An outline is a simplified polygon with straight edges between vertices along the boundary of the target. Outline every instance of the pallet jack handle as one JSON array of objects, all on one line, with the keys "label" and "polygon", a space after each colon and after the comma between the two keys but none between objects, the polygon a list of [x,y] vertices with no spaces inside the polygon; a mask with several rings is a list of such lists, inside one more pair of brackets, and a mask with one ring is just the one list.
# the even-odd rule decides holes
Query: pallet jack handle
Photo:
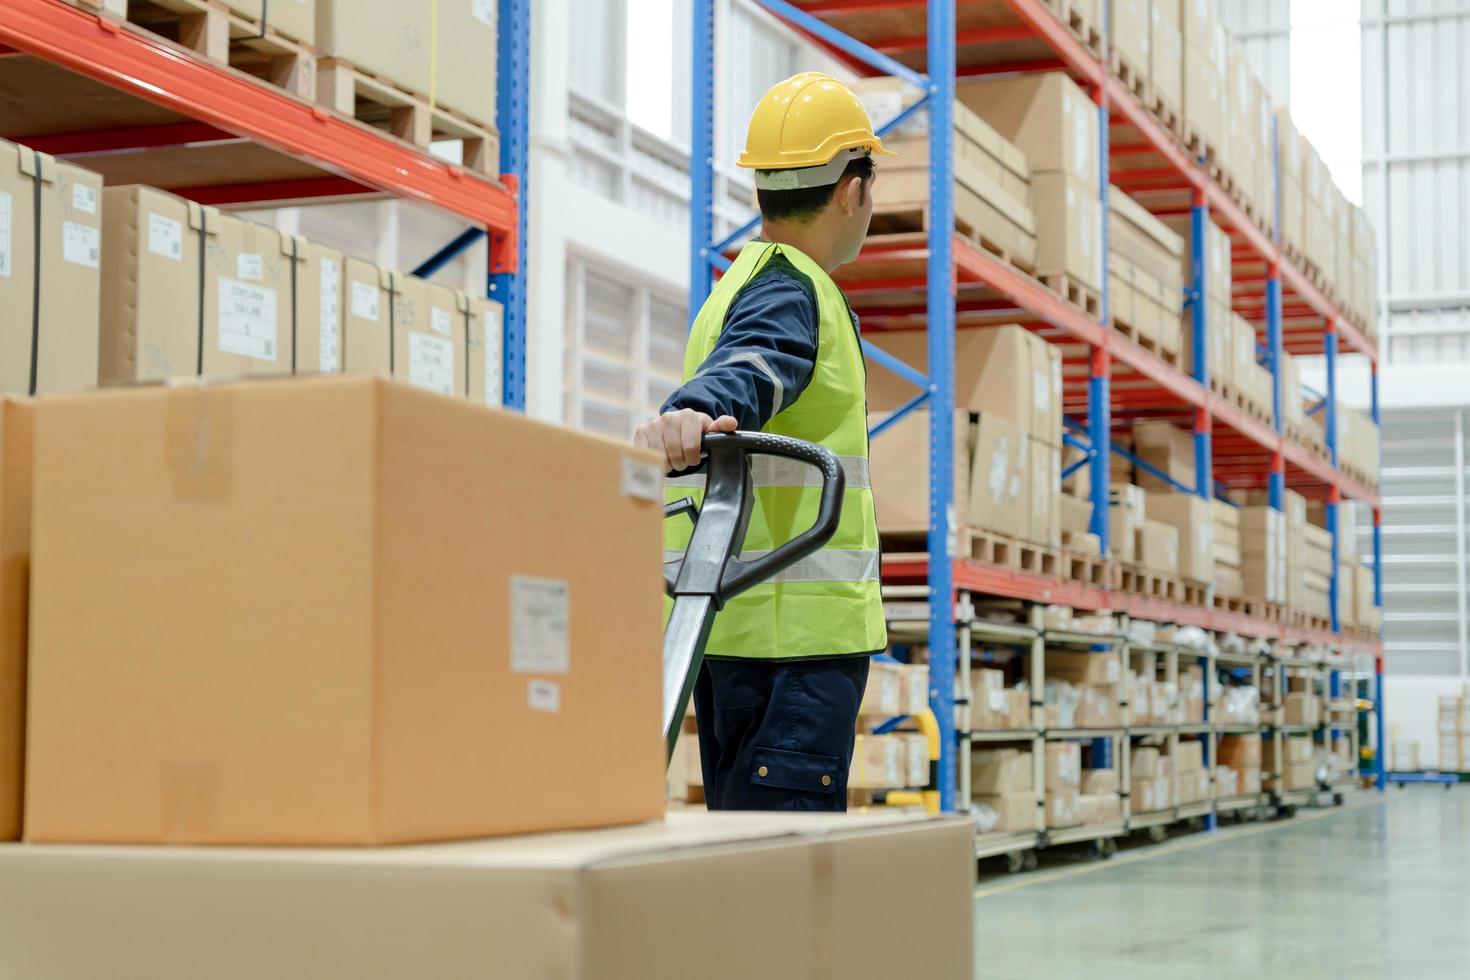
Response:
[{"label": "pallet jack handle", "polygon": [[[725,602],[822,548],[837,530],[845,488],[845,476],[837,456],[822,446],[778,435],[740,432],[704,436],[704,462],[681,475],[705,472],[704,500],[698,506],[690,496],[665,506],[665,517],[688,516],[694,526],[684,557],[665,564],[665,591],[674,601],[665,632],[663,658],[663,725],[667,754],[671,757],[702,661],[713,620]],[[739,557],[746,536],[753,496],[750,458],[763,455],[783,458],[810,465],[822,481],[818,514],[811,528],[768,552],[743,560]]]}]

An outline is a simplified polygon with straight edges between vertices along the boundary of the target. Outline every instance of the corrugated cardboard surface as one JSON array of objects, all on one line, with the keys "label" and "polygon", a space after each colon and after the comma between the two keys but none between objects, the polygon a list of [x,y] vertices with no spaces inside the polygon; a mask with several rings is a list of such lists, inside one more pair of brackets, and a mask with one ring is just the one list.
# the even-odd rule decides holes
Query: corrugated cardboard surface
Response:
[{"label": "corrugated cardboard surface", "polygon": [[0,840],[17,839],[21,829],[22,791],[25,712],[28,579],[31,545],[32,408],[28,402],[0,397]]},{"label": "corrugated cardboard surface", "polygon": [[[408,977],[442,980],[501,977],[519,980],[685,980],[692,969],[712,980],[827,976],[866,980],[911,976],[956,980],[973,976],[973,825],[963,820],[784,814],[711,814],[687,811],[670,813],[666,823],[610,830],[448,845],[360,850],[265,850],[0,846],[0,945],[18,976],[63,980],[131,975],[156,980],[257,980],[262,977],[311,977],[315,980]],[[925,884],[873,929],[871,901],[898,872]]]},{"label": "corrugated cardboard surface", "polygon": [[291,240],[274,228],[243,220],[225,212],[218,215],[218,232],[206,235],[203,301],[204,319],[204,374],[232,377],[290,373],[293,315]]},{"label": "corrugated cardboard surface", "polygon": [[497,407],[503,404],[503,305],[493,300],[468,295],[465,315],[467,322],[467,340],[466,344],[469,387],[467,396],[470,401]]},{"label": "corrugated cardboard surface", "polygon": [[612,442],[370,378],[331,378],[122,390],[47,399],[37,409],[27,836],[35,840],[310,844],[426,840],[639,821],[663,812],[663,754],[656,723],[660,693],[661,507],[624,491],[625,466],[652,466],[651,457]]},{"label": "corrugated cardboard surface", "polygon": [[35,154],[27,149],[0,139],[0,227],[8,228],[8,235],[0,235],[0,308],[5,312],[0,318],[0,393],[29,394],[35,294],[35,233],[34,182]]},{"label": "corrugated cardboard surface", "polygon": [[1214,567],[1214,526],[1209,501],[1192,494],[1151,492],[1146,495],[1145,513],[1148,518],[1172,526],[1178,534],[1178,574],[1184,577],[1207,582],[1212,578]]},{"label": "corrugated cardboard surface", "polygon": [[393,274],[393,376],[414,386],[446,395],[465,397],[469,387],[466,327],[463,313],[465,304],[462,294],[445,286],[407,275]]},{"label": "corrugated cardboard surface", "polygon": [[1168,574],[1178,574],[1179,544],[1179,532],[1175,527],[1156,520],[1145,519],[1139,527],[1138,534],[1137,561],[1143,566],[1152,571]]},{"label": "corrugated cardboard surface", "polygon": [[344,255],[335,249],[299,238],[294,240],[294,349],[291,357],[295,374],[333,374],[342,372],[344,285]]},{"label": "corrugated cardboard surface", "polygon": [[956,99],[981,117],[1025,153],[1033,178],[1040,172],[1066,173],[1095,189],[1099,179],[1098,153],[1099,143],[1097,112],[1089,97],[1063,72],[1055,72],[1002,79],[965,82],[956,86]]},{"label": "corrugated cardboard surface", "polygon": [[40,311],[37,360],[37,392],[72,391],[95,387],[98,377],[101,234],[103,216],[102,181],[100,175],[73,165],[54,161],[42,170],[40,242],[37,256],[41,266],[39,302]]},{"label": "corrugated cardboard surface", "polygon": [[1085,286],[1098,290],[1101,285],[1101,207],[1094,186],[1060,173],[1033,174],[1034,207],[1038,242],[1037,266],[1040,273],[1063,273]]},{"label": "corrugated cardboard surface", "polygon": [[348,373],[388,374],[393,367],[391,297],[389,289],[392,277],[374,264],[348,256],[344,264],[343,330],[343,370]]},{"label": "corrugated cardboard surface", "polygon": [[[182,199],[156,189],[134,185],[107,188],[104,192],[105,229],[103,239],[100,377],[104,383],[126,383],[192,375],[197,372],[200,316],[200,230],[191,224],[191,206]],[[197,207],[192,210],[197,218],[203,215]]]},{"label": "corrugated cardboard surface", "polygon": [[[895,531],[918,531],[929,523],[929,413],[925,408],[910,412],[870,443],[870,471],[876,518],[880,528]],[[956,515],[966,514],[969,509],[968,495],[970,483],[971,453],[974,443],[974,427],[967,412],[956,410],[953,424],[954,446],[954,506]],[[889,413],[869,413],[869,427],[879,424]]]}]

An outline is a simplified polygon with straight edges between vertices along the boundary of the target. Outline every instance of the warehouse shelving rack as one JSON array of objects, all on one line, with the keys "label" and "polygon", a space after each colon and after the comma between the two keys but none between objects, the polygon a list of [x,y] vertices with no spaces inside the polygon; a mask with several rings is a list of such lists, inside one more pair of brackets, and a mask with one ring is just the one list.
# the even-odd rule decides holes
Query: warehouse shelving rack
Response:
[{"label": "warehouse shelving rack", "polygon": [[[869,358],[914,383],[920,391],[899,413],[930,404],[930,514],[926,554],[884,564],[884,582],[926,588],[933,709],[944,737],[938,787],[944,809],[956,807],[955,694],[941,679],[956,675],[965,627],[956,617],[956,600],[973,593],[1120,612],[1136,618],[1184,624],[1287,643],[1328,645],[1374,657],[1377,742],[1383,744],[1382,644],[1341,635],[1337,624],[1338,504],[1345,497],[1367,503],[1373,515],[1375,605],[1381,606],[1382,575],[1379,499],[1376,489],[1342,472],[1337,461],[1337,359],[1342,350],[1364,355],[1372,371],[1372,421],[1379,423],[1377,349],[1284,254],[1280,241],[1259,228],[1211,175],[1203,161],[1193,159],[1107,69],[1105,22],[1101,56],[1084,45],[1043,0],[754,0],[762,7],[862,75],[892,75],[914,84],[922,98],[878,129],[884,135],[923,109],[930,125],[929,220],[925,243],[872,243],[838,278],[861,315],[863,289],[912,290],[916,299],[909,309],[882,308],[885,317],[905,317],[928,328],[928,371],[921,373],[865,343]],[[1085,412],[1085,436],[1068,439],[1086,450],[1094,503],[1092,529],[1108,553],[1107,489],[1113,412],[1173,416],[1190,426],[1195,441],[1197,486],[1186,489],[1209,499],[1219,478],[1226,487],[1264,486],[1278,510],[1288,484],[1325,498],[1333,544],[1330,630],[1305,629],[1212,608],[1190,606],[954,558],[952,424],[957,285],[984,285],[1009,310],[1048,340],[1086,348],[1081,381],[1064,388],[1064,412]],[[955,234],[952,192],[952,114],[956,77],[1065,69],[1091,92],[1099,114],[1102,238],[1107,243],[1111,156],[1127,163],[1118,173],[1124,189],[1177,190],[1187,194],[1195,262],[1184,299],[1195,355],[1185,373],[1110,328],[1104,244],[1100,315],[1095,320],[1006,262]],[[1273,376],[1273,418],[1267,425],[1210,390],[1203,254],[1204,232],[1212,215],[1229,233],[1242,281],[1263,281],[1261,300],[1236,296],[1235,305],[1263,323],[1263,359]],[[758,217],[717,242],[713,232],[714,0],[693,0],[690,311],[703,305],[714,271],[729,267],[725,252],[757,228]],[[1283,432],[1281,353],[1324,354],[1326,363],[1325,437],[1330,459],[1322,460]],[[965,30],[957,30],[957,12],[966,16]],[[1382,788],[1382,751],[1376,774]]]},{"label": "warehouse shelving rack", "polygon": [[[52,154],[154,154],[170,173],[184,175],[170,191],[203,204],[222,205],[344,200],[385,194],[433,206],[465,219],[473,228],[416,271],[427,275],[482,235],[489,234],[490,296],[505,304],[503,394],[507,406],[524,408],[524,192],[527,160],[529,0],[499,0],[498,123],[500,138],[500,178],[488,179],[454,165],[112,17],[55,0],[4,0],[0,23],[0,59],[6,115],[0,118],[0,135]],[[29,131],[7,131],[28,124],[40,127]],[[58,85],[73,98],[57,98]]]}]

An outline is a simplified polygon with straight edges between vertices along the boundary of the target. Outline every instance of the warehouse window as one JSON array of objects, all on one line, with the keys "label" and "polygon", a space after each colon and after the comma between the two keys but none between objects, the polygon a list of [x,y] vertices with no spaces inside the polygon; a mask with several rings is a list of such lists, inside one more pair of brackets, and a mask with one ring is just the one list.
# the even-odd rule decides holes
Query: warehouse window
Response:
[{"label": "warehouse window", "polygon": [[569,263],[566,358],[566,419],[576,426],[618,438],[628,438],[637,425],[653,416],[680,380],[687,321],[685,306],[648,287],[630,282],[627,276],[574,257]]}]

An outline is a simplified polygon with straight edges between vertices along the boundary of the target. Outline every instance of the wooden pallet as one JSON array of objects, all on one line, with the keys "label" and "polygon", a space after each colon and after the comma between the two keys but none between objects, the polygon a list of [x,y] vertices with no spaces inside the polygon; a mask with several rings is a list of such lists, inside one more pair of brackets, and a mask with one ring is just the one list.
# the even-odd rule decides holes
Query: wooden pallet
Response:
[{"label": "wooden pallet", "polygon": [[1376,489],[1378,484],[1377,474],[1371,474],[1360,469],[1355,465],[1344,460],[1339,456],[1339,468],[1350,477],[1371,488]]},{"label": "wooden pallet", "polygon": [[1060,554],[1060,577],[1088,586],[1106,588],[1112,585],[1112,563],[1098,555],[1078,553],[1064,550]]},{"label": "wooden pallet", "polygon": [[324,58],[318,62],[316,87],[318,103],[423,150],[438,141],[459,141],[462,146],[462,166],[468,170],[491,176],[498,174],[498,134],[491,128],[479,125],[440,106],[431,106],[427,99],[339,59]]},{"label": "wooden pallet", "polygon": [[1330,460],[1330,455],[1325,444],[1317,433],[1321,430],[1309,425],[1304,425],[1292,422],[1288,422],[1283,426],[1287,437],[1308,449],[1313,455],[1323,460]]},{"label": "wooden pallet", "polygon": [[[890,236],[902,235],[927,234],[930,228],[930,207],[928,201],[875,203],[869,227],[868,241],[880,243]],[[1029,274],[1034,273],[1035,265],[990,234],[978,215],[964,215],[957,206],[955,217],[955,229],[957,234],[1018,269]]]},{"label": "wooden pallet", "polygon": [[1058,19],[1080,43],[1095,55],[1101,57],[1104,51],[1104,42],[1099,25],[1094,24],[1078,5],[1068,0],[1046,0],[1047,5]]},{"label": "wooden pallet", "polygon": [[1180,142],[1184,141],[1184,123],[1182,114],[1174,104],[1156,88],[1151,86],[1148,101],[1144,102],[1145,107],[1156,120]]},{"label": "wooden pallet", "polygon": [[1181,577],[1180,582],[1181,595],[1180,601],[1187,605],[1202,606],[1208,606],[1213,589],[1213,584],[1193,579]]},{"label": "wooden pallet", "polygon": [[1133,564],[1124,563],[1120,565],[1119,588],[1123,591],[1174,602],[1182,601],[1182,585],[1179,576],[1155,572]]},{"label": "wooden pallet", "polygon": [[1282,603],[1272,601],[1257,597],[1245,597],[1241,599],[1242,606],[1240,611],[1251,617],[1285,625],[1287,619],[1286,607]]},{"label": "wooden pallet", "polygon": [[[962,527],[958,532],[954,557],[1050,578],[1061,577],[1063,564],[1059,550],[976,528]],[[916,527],[899,529],[880,529],[881,544],[885,555],[910,557],[927,553],[927,529]]]},{"label": "wooden pallet", "polygon": [[1298,246],[1291,242],[1287,241],[1282,241],[1281,247],[1283,253],[1293,264],[1302,269],[1305,265],[1305,258],[1304,254]]},{"label": "wooden pallet", "polygon": [[[1218,157],[1216,146],[1209,138],[1186,118],[1181,117],[1181,143],[1194,159],[1204,161],[1209,167]],[[1210,167],[1213,176],[1214,167]]]},{"label": "wooden pallet", "polygon": [[1113,327],[1121,334],[1157,356],[1168,365],[1182,370],[1181,359],[1181,353],[1177,350],[1171,350],[1162,346],[1157,338],[1150,334],[1140,332],[1136,327],[1115,317],[1112,321]]},{"label": "wooden pallet", "polygon": [[307,100],[313,100],[316,81],[315,54],[310,46],[297,42],[256,19],[244,17],[210,0],[70,0],[73,4],[94,11],[110,20],[124,22],[170,41],[216,64],[226,65]]},{"label": "wooden pallet", "polygon": [[1150,102],[1152,97],[1151,88],[1146,71],[1141,69],[1124,56],[1118,48],[1112,48],[1109,54],[1109,68],[1114,77],[1118,78],[1138,100],[1146,105]]},{"label": "wooden pallet", "polygon": [[1101,316],[1101,300],[1098,291],[1075,280],[1063,272],[1041,272],[1036,276],[1043,284],[1067,302],[1095,319]]},{"label": "wooden pallet", "polygon": [[1329,617],[1316,614],[1309,611],[1295,608],[1287,608],[1285,612],[1286,624],[1295,628],[1326,630],[1330,629],[1331,622]]}]

